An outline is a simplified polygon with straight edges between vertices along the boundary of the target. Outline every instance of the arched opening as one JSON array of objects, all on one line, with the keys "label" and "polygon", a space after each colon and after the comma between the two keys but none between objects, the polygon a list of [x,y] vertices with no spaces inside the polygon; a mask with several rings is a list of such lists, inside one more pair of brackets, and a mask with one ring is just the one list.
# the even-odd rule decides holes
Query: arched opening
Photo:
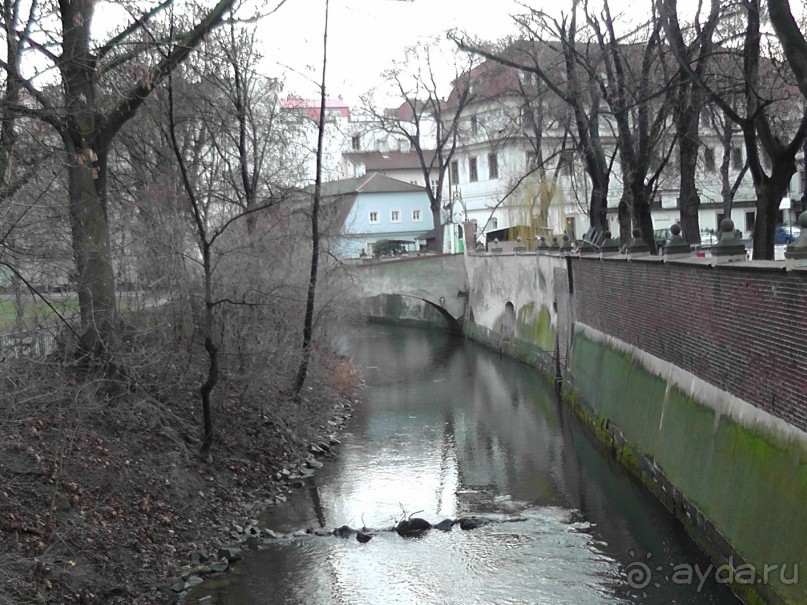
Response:
[{"label": "arched opening", "polygon": [[514,334],[515,322],[515,312],[514,305],[508,301],[505,306],[505,309],[501,324],[501,333],[505,336],[509,337]]}]

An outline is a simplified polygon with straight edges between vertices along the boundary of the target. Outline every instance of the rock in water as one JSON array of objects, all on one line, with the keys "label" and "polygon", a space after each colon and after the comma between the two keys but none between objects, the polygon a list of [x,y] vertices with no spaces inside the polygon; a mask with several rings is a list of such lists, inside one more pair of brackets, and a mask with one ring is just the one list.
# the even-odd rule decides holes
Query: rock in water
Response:
[{"label": "rock in water", "polygon": [[223,547],[218,550],[218,555],[220,559],[224,559],[231,563],[241,560],[243,556],[242,552],[240,548],[230,546],[232,547]]},{"label": "rock in water", "polygon": [[430,523],[424,519],[420,518],[413,518],[408,520],[403,520],[399,522],[395,529],[398,534],[404,537],[420,535],[432,528]]},{"label": "rock in water", "polygon": [[459,523],[462,530],[472,530],[490,524],[492,521],[488,519],[477,517],[467,517],[459,519]]},{"label": "rock in water", "polygon": [[346,525],[344,525],[334,530],[333,532],[335,536],[343,538],[347,538],[354,534],[358,533],[356,530]]},{"label": "rock in water", "polygon": [[455,521],[451,519],[444,519],[444,520],[435,525],[434,527],[439,530],[444,531],[450,531],[455,523]]},{"label": "rock in water", "polygon": [[357,532],[356,537],[357,541],[361,543],[365,543],[369,542],[372,538],[372,536],[364,533],[362,532]]}]

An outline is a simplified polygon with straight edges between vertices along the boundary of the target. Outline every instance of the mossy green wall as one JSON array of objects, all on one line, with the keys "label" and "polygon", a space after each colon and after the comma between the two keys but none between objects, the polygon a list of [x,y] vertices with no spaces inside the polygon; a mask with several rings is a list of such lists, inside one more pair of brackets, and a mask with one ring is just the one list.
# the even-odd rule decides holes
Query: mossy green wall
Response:
[{"label": "mossy green wall", "polygon": [[540,305],[531,302],[519,307],[516,318],[515,336],[550,353],[554,351],[555,343],[555,331],[551,323],[551,318],[549,310],[546,306]]},{"label": "mossy green wall", "polygon": [[496,350],[509,357],[523,362],[541,371],[550,382],[554,379],[554,360],[550,352],[535,344],[518,338],[504,338],[501,333],[494,330],[490,330],[471,322],[466,322],[463,326],[463,332],[465,337]]},{"label": "mossy green wall", "polygon": [[[735,586],[748,602],[756,602],[755,590],[764,595],[771,589],[786,603],[807,603],[807,576],[802,583],[791,582],[795,566],[807,574],[807,450],[796,440],[786,441],[780,435],[762,428],[752,430],[700,403],[651,373],[631,355],[613,350],[603,343],[593,342],[578,331],[574,337],[571,367],[575,396],[585,402],[594,425],[612,423],[619,428],[628,445],[620,458],[629,466],[635,466],[637,457],[643,454],[654,461],[669,482],[680,490],[685,499],[694,504],[719,531],[735,552],[759,572],[767,565],[787,565],[783,584],[778,571],[770,575],[770,586]],[[769,600],[779,600],[769,594]]]}]

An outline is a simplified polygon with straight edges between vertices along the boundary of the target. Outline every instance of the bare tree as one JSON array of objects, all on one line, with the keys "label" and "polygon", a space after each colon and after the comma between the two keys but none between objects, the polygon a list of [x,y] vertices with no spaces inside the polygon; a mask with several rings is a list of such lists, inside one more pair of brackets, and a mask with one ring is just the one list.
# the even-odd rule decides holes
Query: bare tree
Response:
[{"label": "bare tree", "polygon": [[320,244],[319,216],[322,188],[323,145],[325,128],[327,49],[329,0],[326,0],[323,39],[322,67],[320,89],[320,103],[318,120],[315,179],[311,210],[311,255],[309,271],[309,276],[303,325],[303,338],[301,350],[301,358],[292,388],[295,397],[299,398],[307,376],[311,357],[313,336],[315,307],[317,288],[317,281],[319,276]]},{"label": "bare tree", "polygon": [[[705,92],[682,70],[679,79],[674,111],[680,170],[679,193],[681,224],[684,239],[690,243],[700,243],[699,207],[700,203],[696,182],[698,154],[701,143],[699,133],[700,119],[707,100]],[[707,66],[713,55],[713,36],[718,23],[719,11],[715,3],[708,15],[704,24],[700,23],[700,4],[692,25],[692,39],[685,45],[683,36],[677,35],[670,40],[670,44],[678,45],[676,53],[684,58],[701,80],[705,75]],[[664,19],[666,15],[677,13],[676,0],[659,0],[667,4],[658,9],[659,18]],[[668,23],[667,27],[677,27],[677,23]]]},{"label": "bare tree", "polygon": [[[761,25],[761,4],[759,0],[738,0],[739,17],[744,21],[740,47],[736,43],[737,35],[730,31],[727,39],[715,42],[722,49],[721,60],[712,63],[721,72],[708,82],[696,74],[684,56],[677,52],[682,44],[672,43],[672,49],[679,63],[689,76],[707,93],[709,98],[742,130],[749,172],[753,180],[756,196],[756,218],[753,239],[753,255],[755,259],[772,259],[774,251],[774,235],[780,203],[796,170],[795,158],[807,136],[807,112],[803,108],[803,102],[794,102],[789,90],[788,77],[798,73],[799,67],[786,67],[779,62],[775,52],[763,53]],[[662,3],[663,19],[668,39],[674,40],[681,35],[677,23],[678,18],[672,7]],[[731,105],[731,97],[740,85],[744,99],[744,111],[738,111]],[[774,21],[784,25],[788,17],[779,13]],[[712,0],[713,10],[719,10],[719,0]],[[765,156],[770,159],[770,168],[765,167]],[[775,7],[783,8],[781,2]],[[792,38],[785,36],[789,43]]]},{"label": "bare tree", "polygon": [[445,60],[437,56],[438,44],[432,40],[407,49],[402,61],[382,74],[391,93],[402,100],[402,105],[394,111],[380,106],[371,93],[364,96],[364,107],[382,131],[405,139],[417,155],[423,176],[435,227],[435,248],[442,252],[442,209],[453,202],[445,196],[448,169],[457,149],[461,127],[466,109],[477,97],[470,85],[471,71],[474,66],[474,60],[457,53],[452,54],[451,66],[453,70],[454,86],[448,99],[441,93],[439,81],[443,78],[438,67]]},{"label": "bare tree", "polygon": [[583,156],[585,169],[591,182],[589,216],[592,226],[601,231],[607,230],[607,201],[610,182],[610,164],[601,137],[602,97],[599,88],[580,64],[580,57],[588,56],[591,46],[583,43],[580,51],[577,11],[577,1],[569,14],[555,19],[540,11],[532,10],[528,15],[516,17],[516,22],[520,27],[526,39],[525,43],[511,46],[504,52],[495,52],[456,34],[451,38],[464,50],[536,76],[560,99],[570,107],[574,118],[576,141]]},{"label": "bare tree", "polygon": [[746,159],[732,181],[731,179],[732,161],[737,136],[741,133],[735,123],[720,109],[712,105],[708,109],[709,121],[712,129],[720,142],[722,151],[722,158],[719,169],[721,185],[721,198],[723,206],[723,214],[726,218],[731,216],[734,199],[748,170],[748,163]]},{"label": "bare tree", "polygon": [[672,76],[665,61],[660,35],[662,25],[656,20],[639,28],[635,41],[619,37],[616,32],[615,21],[607,1],[600,18],[585,10],[587,22],[594,33],[596,42],[603,59],[604,77],[596,75],[597,65],[586,64],[612,111],[618,140],[623,187],[619,208],[620,235],[625,241],[631,232],[630,223],[640,229],[645,243],[655,252],[655,244],[651,214],[651,204],[656,185],[673,149],[667,134],[670,114],[674,102],[673,87],[669,86]]},{"label": "bare tree", "polygon": [[[6,61],[1,64],[27,99],[8,105],[15,115],[31,117],[50,125],[61,139],[67,173],[72,246],[76,267],[76,281],[81,313],[81,344],[85,351],[104,355],[116,340],[115,311],[115,281],[110,244],[110,228],[107,207],[107,169],[109,152],[117,133],[161,83],[222,20],[233,4],[233,0],[220,0],[168,48],[152,35],[151,25],[162,10],[171,5],[170,0],[159,2],[132,18],[131,22],[101,45],[95,45],[91,34],[96,3],[92,0],[61,0],[56,6],[32,2],[26,20],[19,19],[19,9],[4,12],[2,26],[6,39],[20,40],[17,56],[28,57],[33,64],[43,63],[60,78],[60,88],[43,85],[44,78],[25,77],[18,61]],[[109,81],[146,57],[150,59],[147,70],[133,69],[125,88],[107,88]]]},{"label": "bare tree", "polygon": [[790,68],[795,76],[796,82],[803,96],[807,99],[807,41],[792,14],[789,0],[768,0],[769,16]]}]

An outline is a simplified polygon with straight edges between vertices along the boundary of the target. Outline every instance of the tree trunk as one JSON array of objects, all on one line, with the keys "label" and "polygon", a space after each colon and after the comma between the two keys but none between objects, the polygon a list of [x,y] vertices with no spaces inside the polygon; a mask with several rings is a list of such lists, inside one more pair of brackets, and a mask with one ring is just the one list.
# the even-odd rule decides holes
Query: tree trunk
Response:
[{"label": "tree trunk", "polygon": [[760,183],[754,185],[757,197],[756,206],[756,221],[753,236],[753,260],[772,260],[774,256],[774,237],[781,200],[786,195],[791,178],[796,171],[795,161],[789,162],[774,162],[773,172],[770,177],[764,177]]},{"label": "tree trunk", "polygon": [[641,191],[633,193],[634,222],[641,231],[643,241],[648,245],[651,253],[655,255],[657,251],[654,234],[650,203],[650,192],[643,186]]},{"label": "tree trunk", "polygon": [[632,219],[630,209],[629,193],[623,192],[618,205],[618,215],[619,235],[621,245],[626,245],[630,242],[632,235]]},{"label": "tree trunk", "polygon": [[443,245],[444,237],[442,221],[442,210],[438,202],[436,205],[432,205],[431,209],[434,226],[435,239],[432,245],[435,252],[440,253],[444,252]]},{"label": "tree trunk", "polygon": [[25,321],[24,316],[25,306],[25,302],[23,294],[23,285],[18,275],[13,272],[10,277],[10,280],[14,297],[15,319],[15,328],[21,331],[25,328]]},{"label": "tree trunk", "polygon": [[726,114],[724,114],[722,128],[720,132],[721,143],[723,155],[720,167],[721,183],[721,193],[724,217],[730,217],[733,204],[733,198],[734,194],[729,177],[729,171],[731,162],[730,158],[732,145],[731,145],[733,134],[732,123]]},{"label": "tree trunk", "polygon": [[301,359],[292,389],[295,398],[299,399],[306,379],[310,362],[313,337],[313,330],[320,249],[320,238],[318,222],[322,182],[323,145],[325,126],[327,47],[329,0],[325,1],[325,16],[323,42],[322,76],[320,92],[320,111],[318,123],[318,140],[316,154],[316,172],[311,217],[312,239],[310,270],[303,326],[303,338]]},{"label": "tree trunk", "polygon": [[680,218],[683,237],[687,243],[694,244],[700,243],[700,236],[699,213],[700,199],[696,187],[696,178],[699,140],[697,136],[697,129],[698,119],[688,116],[689,123],[686,128],[680,128],[678,137],[679,145],[680,180],[679,185]]},{"label": "tree trunk", "polygon": [[[212,447],[214,438],[214,426],[212,414],[211,394],[218,381],[219,370],[218,359],[218,348],[210,334],[205,337],[205,348],[208,354],[208,375],[206,380],[200,388],[200,393],[202,401],[203,415],[203,440],[200,450],[200,454],[204,456],[208,455]],[[212,306],[206,305],[206,313],[210,320],[210,327],[212,330]]]},{"label": "tree trunk", "polygon": [[91,23],[94,2],[89,0],[60,1],[63,32],[64,84],[67,127],[61,132],[67,154],[69,209],[81,320],[81,344],[86,352],[102,354],[113,345],[116,332],[115,321],[115,284],[110,247],[110,238],[105,196],[106,160],[107,148],[97,140],[97,116],[95,93],[95,61],[89,48]]},{"label": "tree trunk", "polygon": [[608,184],[606,177],[604,185],[600,184],[592,177],[592,188],[590,197],[589,214],[591,225],[601,232],[608,230],[607,213],[607,206]]},{"label": "tree trunk", "polygon": [[81,320],[81,344],[86,352],[101,353],[113,347],[116,335],[115,314],[115,280],[111,257],[109,228],[106,209],[96,183],[105,177],[99,173],[105,166],[96,167],[96,154],[88,145],[68,151],[68,180],[69,210],[74,258],[77,272],[76,285],[79,301]]}]

